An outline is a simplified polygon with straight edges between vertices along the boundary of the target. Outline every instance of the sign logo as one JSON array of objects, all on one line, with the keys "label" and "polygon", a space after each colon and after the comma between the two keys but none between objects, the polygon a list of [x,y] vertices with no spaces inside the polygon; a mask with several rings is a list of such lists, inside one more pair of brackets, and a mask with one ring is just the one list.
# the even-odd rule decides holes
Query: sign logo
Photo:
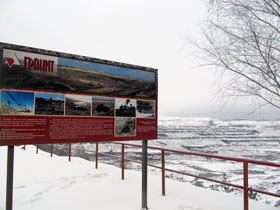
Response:
[{"label": "sign logo", "polygon": [[13,65],[20,65],[19,59],[17,58],[16,53],[10,53],[9,57],[6,57],[4,58],[10,69],[11,69]]},{"label": "sign logo", "polygon": [[6,49],[3,50],[3,55],[5,62],[9,67],[11,70],[14,65],[22,66],[20,67],[24,70],[32,70],[40,72],[57,73],[57,68],[58,58],[56,57],[45,55],[26,52],[21,51]]},{"label": "sign logo", "polygon": [[28,70],[33,70],[49,72],[53,72],[54,66],[54,62],[56,62],[52,60],[40,59],[36,58],[32,59],[31,57],[26,57],[25,55],[24,60],[24,68]]}]

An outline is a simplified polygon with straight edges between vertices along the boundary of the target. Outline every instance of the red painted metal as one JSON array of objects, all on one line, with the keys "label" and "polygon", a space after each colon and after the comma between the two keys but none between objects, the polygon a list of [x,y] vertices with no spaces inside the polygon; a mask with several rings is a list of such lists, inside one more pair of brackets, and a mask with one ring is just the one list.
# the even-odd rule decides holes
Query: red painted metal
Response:
[{"label": "red painted metal", "polygon": [[124,180],[124,170],[125,166],[124,163],[125,165],[124,160],[124,145],[122,145],[122,180]]},{"label": "red painted metal", "polygon": [[196,175],[195,175],[188,173],[178,171],[171,169],[165,168],[166,171],[172,172],[184,175],[189,176],[196,178],[197,178],[209,181],[214,182],[221,184],[227,185],[233,187],[240,188],[238,189],[243,189],[243,186],[239,185],[237,185],[225,182],[222,181],[209,178]]},{"label": "red painted metal", "polygon": [[51,144],[51,158],[53,155],[53,144]]},{"label": "red painted metal", "polygon": [[[219,159],[227,161],[239,162],[243,163],[244,167],[244,181],[243,186],[229,183],[209,178],[191,174],[175,170],[148,164],[148,166],[160,169],[164,169],[166,171],[177,173],[184,175],[190,176],[201,179],[226,185],[240,189],[244,190],[244,210],[248,210],[249,208],[248,202],[249,204],[248,194],[249,190],[255,192],[277,197],[280,198],[280,195],[275,193],[267,192],[251,188],[248,187],[248,164],[255,164],[267,166],[280,168],[280,164],[269,162],[253,160],[246,159],[221,156],[208,154],[195,153],[191,152],[177,151],[178,150],[169,149],[154,147],[149,146],[148,149],[158,150],[160,151],[171,152],[179,154],[190,155],[208,158],[212,158]],[[140,148],[143,146],[139,145],[125,143],[111,142],[110,143],[129,146],[134,147]],[[141,163],[142,162],[129,159],[124,160],[129,161],[141,164]]]},{"label": "red painted metal", "polygon": [[98,142],[96,142],[96,170],[98,167]]},{"label": "red painted metal", "polygon": [[[249,176],[248,169],[248,164],[255,164],[268,166],[280,168],[280,164],[262,161],[251,160],[240,158],[235,158],[215,155],[195,153],[191,152],[178,151],[176,150],[163,148],[153,147],[148,147],[148,149],[158,150],[161,151],[161,155],[162,159],[161,162],[161,166],[151,165],[153,164],[148,164],[148,166],[156,168],[162,170],[162,195],[165,195],[165,171],[176,173],[193,177],[209,181],[214,182],[233,187],[243,190],[244,194],[244,210],[249,210],[249,201],[248,192],[251,191],[273,196],[280,198],[280,195],[275,193],[267,192],[251,188],[249,188],[249,184],[248,177]],[[239,162],[243,163],[243,185],[239,185],[233,184],[210,178],[200,176],[184,172],[175,170],[173,169],[165,168],[165,152],[170,152],[179,154],[190,155],[208,158],[213,158],[228,161]],[[96,168],[98,168],[98,154],[100,154],[119,159],[121,160],[122,168],[122,179],[124,179],[124,161],[135,162],[133,163],[141,164],[143,162],[127,158],[124,158],[125,153],[124,152],[124,146],[129,146],[133,147],[142,148],[142,146],[140,145],[124,143],[114,142],[107,142],[110,143],[117,144],[122,146],[122,152],[121,157],[113,155],[98,151],[98,142],[96,142]],[[75,149],[78,150],[90,152],[94,152],[94,151],[79,149]]]},{"label": "red painted metal", "polygon": [[162,167],[162,195],[165,195],[165,152],[163,149],[161,152]]},{"label": "red painted metal", "polygon": [[249,209],[249,205],[248,190],[248,164],[249,163],[245,162],[243,164],[243,186],[244,184],[243,188],[244,187],[243,191],[244,201],[244,210],[248,210]]},{"label": "red painted metal", "polygon": [[279,194],[267,192],[255,189],[249,187],[248,190],[250,191],[259,193],[268,195],[276,197],[279,197],[280,199],[280,195]]},{"label": "red painted metal", "polygon": [[[218,159],[231,161],[238,162],[247,162],[247,163],[263,165],[267,166],[278,167],[280,168],[280,164],[273,163],[271,162],[259,161],[247,159],[230,157],[215,155],[199,153],[189,152],[181,151],[170,149],[156,147],[148,146],[148,149],[158,150],[160,151],[164,150],[166,152],[171,152],[179,154],[183,154],[188,155],[197,156],[209,158],[213,158]],[[109,143],[118,144],[124,144],[125,146],[129,146],[141,148],[143,146],[139,145],[126,143],[113,142],[109,142]]]},{"label": "red painted metal", "polygon": [[69,153],[68,151],[69,157],[69,163],[71,160],[71,143],[69,143]]},{"label": "red painted metal", "polygon": [[122,158],[114,155],[113,155],[101,152],[98,152],[98,154],[100,154],[111,157],[119,159],[120,159]]}]

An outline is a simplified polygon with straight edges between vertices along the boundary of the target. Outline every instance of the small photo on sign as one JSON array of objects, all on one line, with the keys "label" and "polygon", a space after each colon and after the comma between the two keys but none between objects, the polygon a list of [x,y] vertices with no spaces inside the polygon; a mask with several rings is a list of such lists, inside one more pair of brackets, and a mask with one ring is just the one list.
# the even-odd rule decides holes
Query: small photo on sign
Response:
[{"label": "small photo on sign", "polygon": [[143,118],[151,118],[155,117],[155,103],[154,101],[138,100],[137,101],[137,108],[136,117]]},{"label": "small photo on sign", "polygon": [[91,98],[90,96],[72,95],[66,95],[65,115],[84,116],[90,116],[91,114]]},{"label": "small photo on sign", "polygon": [[38,115],[64,115],[64,95],[62,94],[44,93],[36,93],[35,96],[35,114]]},{"label": "small photo on sign", "polygon": [[115,99],[114,98],[98,97],[92,97],[92,116],[114,116]]},{"label": "small photo on sign", "polygon": [[136,122],[135,118],[116,118],[115,123],[115,136],[135,136],[136,134]]},{"label": "small photo on sign", "polygon": [[116,110],[116,116],[119,117],[135,117],[136,115],[136,100],[126,99],[116,99],[116,106],[115,104]]},{"label": "small photo on sign", "polygon": [[33,115],[34,113],[34,94],[33,92],[29,92],[15,91],[2,90],[1,93],[1,101],[0,114],[4,114],[23,115]]}]

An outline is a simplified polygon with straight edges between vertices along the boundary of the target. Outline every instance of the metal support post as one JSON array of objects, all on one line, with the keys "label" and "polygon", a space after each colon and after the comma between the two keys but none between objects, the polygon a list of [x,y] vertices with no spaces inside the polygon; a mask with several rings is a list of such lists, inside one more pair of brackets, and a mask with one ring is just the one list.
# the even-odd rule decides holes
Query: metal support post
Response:
[{"label": "metal support post", "polygon": [[142,210],[146,210],[148,209],[147,204],[147,140],[143,140],[142,143]]},{"label": "metal support post", "polygon": [[38,154],[38,145],[37,143],[36,150],[36,154]]},{"label": "metal support post", "polygon": [[69,163],[71,160],[71,143],[69,143],[69,153],[68,151],[69,155]]},{"label": "metal support post", "polygon": [[122,162],[122,180],[124,180],[124,167],[125,169],[124,160],[124,144],[122,144],[122,160],[121,158]]},{"label": "metal support post", "polygon": [[6,194],[6,210],[12,210],[13,206],[13,178],[14,160],[14,146],[8,146],[7,161],[7,177]]},{"label": "metal support post", "polygon": [[165,151],[163,150],[161,151],[162,161],[162,194],[164,197],[165,193]]},{"label": "metal support post", "polygon": [[96,142],[96,169],[98,169],[98,142]]},{"label": "metal support post", "polygon": [[243,192],[244,194],[244,210],[248,210],[249,208],[248,187],[248,164],[247,162],[243,162],[243,174],[244,178],[243,176],[244,186]]},{"label": "metal support post", "polygon": [[53,144],[51,144],[51,157],[53,157]]}]

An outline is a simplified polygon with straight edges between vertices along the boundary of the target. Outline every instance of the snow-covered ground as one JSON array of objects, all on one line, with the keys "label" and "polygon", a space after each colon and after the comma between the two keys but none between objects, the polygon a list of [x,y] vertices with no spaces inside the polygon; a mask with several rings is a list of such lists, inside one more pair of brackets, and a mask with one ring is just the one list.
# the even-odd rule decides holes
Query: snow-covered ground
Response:
[{"label": "snow-covered ground", "polygon": [[[280,164],[280,121],[271,121],[261,120],[257,121],[243,120],[220,120],[208,118],[169,118],[159,118],[158,125],[158,140],[152,140],[147,143],[150,146],[173,149],[181,151],[194,152],[249,159],[272,162]],[[214,159],[209,159],[166,152],[165,157],[165,164],[166,168],[174,169],[184,172],[228,182],[239,185],[243,185],[243,165],[239,163]],[[280,194],[280,168],[268,167],[253,164],[249,164],[249,186],[255,189]],[[222,185],[179,174],[166,172],[166,176],[183,182],[188,182],[196,186],[223,191]],[[121,157],[121,146],[107,143],[99,143],[99,151],[115,155]],[[279,198],[258,193],[255,199],[272,206],[276,206],[280,204]],[[134,160],[141,160],[141,149],[133,147],[125,147],[125,157]],[[148,153],[149,164],[161,166],[161,151],[149,150]],[[94,152],[85,152],[76,150],[72,150],[72,155],[82,157],[94,161]],[[85,149],[95,151],[95,143],[83,143],[79,144],[72,144],[72,148]],[[120,160],[107,157],[100,155],[100,161],[112,164],[116,166],[120,166]],[[126,162],[126,168],[134,170],[140,170],[142,165]],[[68,147],[66,144],[66,148],[59,151],[56,145],[55,151],[57,154],[68,155]],[[149,173],[160,176],[161,171],[157,169],[149,167]],[[233,188],[231,193],[237,194],[242,198],[242,191]],[[50,151],[50,145],[40,145],[41,149],[44,146],[46,150]],[[141,141],[132,141],[133,144],[141,144]]]},{"label": "snow-covered ground", "polygon": [[[49,153],[39,151],[39,155],[35,153],[36,149],[32,146],[27,146],[26,152],[20,147],[15,147],[14,205],[14,210],[60,210],[64,209],[71,210],[90,210],[94,209],[99,210],[141,210],[141,173],[138,171],[125,170],[125,180],[121,180],[121,170],[114,166],[103,164],[99,164],[99,169],[94,169],[94,163],[80,158],[72,158],[70,163],[66,157],[55,156],[51,158]],[[194,186],[190,183],[177,181],[170,179],[166,179],[166,196],[161,195],[161,177],[149,174],[148,181],[148,204],[149,210],[243,210],[243,198],[237,195],[219,192]],[[6,166],[7,147],[0,147],[0,210],[5,210],[5,198]],[[267,205],[260,202],[250,200],[249,206],[250,210],[272,210],[276,208]]]}]

